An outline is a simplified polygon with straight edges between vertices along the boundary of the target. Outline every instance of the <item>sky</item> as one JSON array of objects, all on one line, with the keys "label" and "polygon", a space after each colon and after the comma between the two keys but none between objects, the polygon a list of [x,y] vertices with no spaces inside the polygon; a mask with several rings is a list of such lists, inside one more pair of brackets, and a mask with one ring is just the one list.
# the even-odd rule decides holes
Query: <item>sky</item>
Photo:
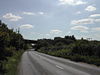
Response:
[{"label": "sky", "polygon": [[30,39],[34,40],[39,39],[46,38],[63,37],[69,35],[73,35],[77,38],[83,38],[81,37],[87,38],[91,38],[94,40],[100,40],[100,0],[1,0],[0,3],[0,18],[3,22],[7,24],[9,28],[16,30],[16,29],[20,28],[20,32],[23,36],[26,39]]}]

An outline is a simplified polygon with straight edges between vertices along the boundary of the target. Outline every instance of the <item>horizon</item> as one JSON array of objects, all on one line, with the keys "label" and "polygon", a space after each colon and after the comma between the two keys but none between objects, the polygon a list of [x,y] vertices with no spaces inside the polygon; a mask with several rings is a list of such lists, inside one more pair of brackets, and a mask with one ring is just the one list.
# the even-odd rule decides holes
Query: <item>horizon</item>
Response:
[{"label": "horizon", "polygon": [[0,15],[0,19],[5,23],[6,23],[9,28],[13,28],[16,29],[20,28],[20,32],[23,36],[26,39],[35,40],[45,38],[49,39],[53,39],[55,37],[63,37],[69,35],[74,35],[77,39],[84,38],[91,38],[94,40],[100,40],[100,10],[99,6],[100,8],[99,2],[100,4],[100,0],[93,1],[89,0],[53,0],[48,1],[40,0],[30,0],[26,1],[22,0],[14,0],[6,1],[4,0],[0,2],[0,11],[1,9]]}]

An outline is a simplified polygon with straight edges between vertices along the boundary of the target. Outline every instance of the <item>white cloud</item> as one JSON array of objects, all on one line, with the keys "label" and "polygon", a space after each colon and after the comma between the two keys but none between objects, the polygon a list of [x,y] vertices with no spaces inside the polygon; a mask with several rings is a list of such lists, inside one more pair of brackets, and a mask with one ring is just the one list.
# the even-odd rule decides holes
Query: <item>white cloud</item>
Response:
[{"label": "white cloud", "polygon": [[90,17],[95,18],[96,17],[100,17],[100,14],[93,14],[91,15],[90,16]]},{"label": "white cloud", "polygon": [[28,15],[45,15],[45,13],[41,11],[39,12],[35,12],[37,13],[31,12],[23,12],[23,14]]},{"label": "white cloud", "polygon": [[95,22],[100,22],[100,19],[95,19]]},{"label": "white cloud", "polygon": [[50,34],[46,34],[46,36],[50,36]]},{"label": "white cloud", "polygon": [[3,18],[8,19],[10,21],[17,21],[23,18],[20,16],[13,15],[12,13],[8,13],[4,15]]},{"label": "white cloud", "polygon": [[59,0],[61,6],[62,5],[67,5],[65,4],[70,5],[80,5],[88,3],[81,0]]},{"label": "white cloud", "polygon": [[85,26],[83,26],[77,25],[79,26],[75,26],[70,29],[75,30],[77,30],[83,32],[87,32],[87,31],[89,28]]},{"label": "white cloud", "polygon": [[51,30],[50,33],[53,34],[58,34],[63,32],[60,30]]},{"label": "white cloud", "polygon": [[72,31],[68,31],[68,34],[72,33],[70,32]]},{"label": "white cloud", "polygon": [[100,22],[100,19],[92,18],[84,18],[86,19],[75,20],[71,21],[71,24],[76,25],[80,25],[87,24],[91,24]]},{"label": "white cloud", "polygon": [[91,29],[95,31],[100,31],[100,27],[96,27],[94,28]]},{"label": "white cloud", "polygon": [[70,23],[76,25],[83,24],[90,24],[94,22],[94,19],[88,18],[84,19],[76,20],[74,20]]},{"label": "white cloud", "polygon": [[91,6],[86,7],[85,10],[88,11],[95,11],[96,9],[96,7],[89,5]]},{"label": "white cloud", "polygon": [[25,25],[21,25],[20,28],[27,29],[34,28],[34,26],[30,24],[23,24]]},{"label": "white cloud", "polygon": [[35,13],[31,12],[23,12],[23,14],[28,15],[35,15]]},{"label": "white cloud", "polygon": [[39,15],[44,15],[46,13],[42,12],[38,12]]},{"label": "white cloud", "polygon": [[81,14],[81,11],[77,11],[76,14]]}]

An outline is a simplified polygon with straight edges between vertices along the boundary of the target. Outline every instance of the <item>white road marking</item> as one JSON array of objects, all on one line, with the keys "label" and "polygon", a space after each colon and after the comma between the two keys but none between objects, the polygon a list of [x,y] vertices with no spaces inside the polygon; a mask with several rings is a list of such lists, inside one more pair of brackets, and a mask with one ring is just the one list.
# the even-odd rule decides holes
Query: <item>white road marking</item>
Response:
[{"label": "white road marking", "polygon": [[[56,65],[56,67],[60,69],[65,69],[61,67],[62,66]],[[41,55],[37,54],[34,55],[36,55],[40,57],[41,57]],[[42,58],[43,58],[44,57],[42,57]]]},{"label": "white road marking", "polygon": [[56,67],[60,69],[65,69],[60,66],[56,65]]}]

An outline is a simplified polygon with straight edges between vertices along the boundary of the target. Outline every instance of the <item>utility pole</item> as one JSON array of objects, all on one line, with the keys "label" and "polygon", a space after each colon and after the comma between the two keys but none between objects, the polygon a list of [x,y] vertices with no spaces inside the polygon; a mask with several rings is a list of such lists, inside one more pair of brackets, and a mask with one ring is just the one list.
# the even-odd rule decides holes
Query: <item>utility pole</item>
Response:
[{"label": "utility pole", "polygon": [[20,32],[20,28],[18,28],[18,51],[20,48],[20,34],[19,36]]},{"label": "utility pole", "polygon": [[18,26],[18,34],[20,34],[20,28]]},{"label": "utility pole", "polygon": [[2,26],[2,21],[0,19],[0,26]]}]

